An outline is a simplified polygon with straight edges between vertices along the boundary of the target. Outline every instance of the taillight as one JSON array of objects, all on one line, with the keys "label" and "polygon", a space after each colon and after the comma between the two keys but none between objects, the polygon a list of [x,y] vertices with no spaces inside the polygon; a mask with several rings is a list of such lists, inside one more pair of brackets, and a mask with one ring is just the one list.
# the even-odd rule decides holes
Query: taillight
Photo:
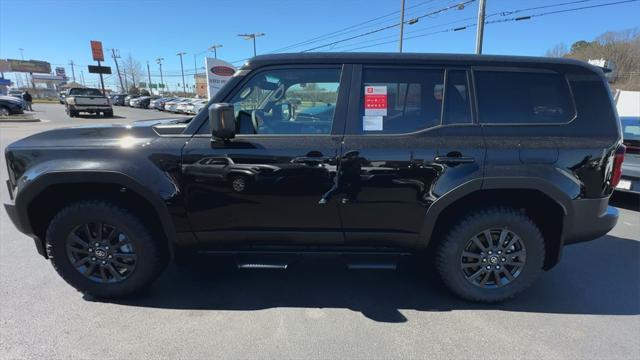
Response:
[{"label": "taillight", "polygon": [[614,157],[613,169],[612,173],[611,184],[612,187],[616,187],[621,179],[622,171],[622,164],[624,160],[624,157],[626,149],[625,145],[620,145],[616,150]]}]

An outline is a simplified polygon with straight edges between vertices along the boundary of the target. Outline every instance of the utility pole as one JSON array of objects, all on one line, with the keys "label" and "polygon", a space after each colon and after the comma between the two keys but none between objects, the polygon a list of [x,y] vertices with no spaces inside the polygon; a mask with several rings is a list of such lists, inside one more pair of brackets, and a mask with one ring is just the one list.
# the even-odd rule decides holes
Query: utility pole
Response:
[{"label": "utility pole", "polygon": [[81,81],[83,86],[86,86],[84,78],[83,70],[81,70]]},{"label": "utility pole", "polygon": [[476,54],[482,54],[483,36],[484,30],[485,16],[485,12],[486,0],[479,0],[478,15],[477,25],[476,44]]},{"label": "utility pole", "polygon": [[147,61],[146,64],[147,65],[148,79],[149,82],[148,83],[149,90],[151,95],[153,95],[153,91],[151,85],[151,78],[150,74],[149,61]]},{"label": "utility pole", "polygon": [[[24,88],[26,88],[28,87],[29,79],[28,74],[25,73],[25,81]],[[17,49],[20,51],[21,56],[21,60],[25,61],[24,60],[24,54],[23,56],[24,49],[22,48]]]},{"label": "utility pole", "polygon": [[186,91],[184,74],[183,61],[183,55],[187,54],[185,53],[187,52],[180,52],[176,55],[180,57],[181,69],[182,76],[183,90],[183,94],[185,98],[186,96]]},{"label": "utility pole", "polygon": [[256,56],[256,37],[264,36],[266,34],[262,33],[252,33],[248,34],[241,34],[237,35],[240,36],[244,38],[246,40],[252,40],[253,42],[253,55]]},{"label": "utility pole", "polygon": [[217,58],[217,48],[220,48],[224,46],[220,44],[214,44],[209,48],[210,52],[212,50],[214,53],[214,58],[218,59]]},{"label": "utility pole", "polygon": [[74,67],[75,65],[73,61],[74,60],[70,60],[69,65],[71,66],[72,70],[72,76],[73,82],[76,82],[75,73]]},{"label": "utility pole", "polygon": [[117,60],[120,56],[119,51],[116,49],[113,48],[111,49],[112,53],[112,57],[115,63],[116,68],[118,75],[120,84],[122,91],[126,93],[127,91],[123,83],[122,77],[120,72]]},{"label": "utility pole", "polygon": [[404,22],[405,2],[405,0],[401,0],[401,4],[400,21],[400,25],[399,44],[399,52],[402,53],[403,49],[403,40]]},{"label": "utility pole", "polygon": [[[164,94],[164,84],[163,80],[162,65],[163,58],[158,58],[157,57],[156,62],[159,66],[160,72],[161,83],[163,91]],[[159,88],[160,90],[160,85]]]}]

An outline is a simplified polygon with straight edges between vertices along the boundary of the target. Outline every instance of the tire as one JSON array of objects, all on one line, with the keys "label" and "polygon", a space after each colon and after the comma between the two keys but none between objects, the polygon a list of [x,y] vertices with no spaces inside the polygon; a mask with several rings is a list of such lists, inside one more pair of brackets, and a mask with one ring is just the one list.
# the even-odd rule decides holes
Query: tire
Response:
[{"label": "tire", "polygon": [[69,110],[69,116],[73,118],[73,117],[77,117],[79,116],[79,112],[75,110]]},{"label": "tire", "polygon": [[248,176],[241,174],[231,174],[229,177],[229,182],[233,191],[239,193],[245,193],[249,191],[251,187],[251,180]]},{"label": "tire", "polygon": [[[545,255],[544,240],[539,229],[529,217],[513,208],[498,207],[473,212],[465,216],[453,226],[439,245],[436,255],[436,268],[444,285],[455,294],[464,299],[476,302],[492,303],[504,301],[512,298],[527,288],[535,281],[542,271]],[[492,241],[492,246],[488,245],[488,236]],[[487,272],[487,267],[492,268]]]},{"label": "tire", "polygon": [[0,106],[0,116],[7,116],[11,114],[10,110],[6,107],[2,106]]},{"label": "tire", "polygon": [[[159,276],[166,265],[166,256],[162,246],[154,240],[148,228],[133,214],[121,207],[103,201],[82,201],[63,208],[51,221],[46,233],[47,253],[55,269],[66,282],[81,292],[99,298],[115,298],[130,295],[143,290]],[[114,234],[113,229],[117,229],[115,238],[99,243],[97,242]],[[72,262],[83,263],[83,269],[77,268]],[[71,241],[72,235],[83,241]],[[84,275],[81,271],[87,273],[92,276]],[[71,251],[69,244],[75,247]]]},{"label": "tire", "polygon": [[103,115],[106,118],[112,118],[113,116],[113,111],[106,111],[108,112],[104,112]]}]

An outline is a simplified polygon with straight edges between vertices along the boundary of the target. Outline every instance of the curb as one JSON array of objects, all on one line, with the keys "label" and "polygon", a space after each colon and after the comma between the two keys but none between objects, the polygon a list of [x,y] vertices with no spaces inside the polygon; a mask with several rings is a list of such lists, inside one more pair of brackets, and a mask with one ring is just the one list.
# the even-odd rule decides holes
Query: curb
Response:
[{"label": "curb", "polygon": [[0,123],[11,123],[32,122],[39,122],[42,120],[38,118],[30,119],[10,119],[12,118],[5,119],[1,119],[0,117]]}]

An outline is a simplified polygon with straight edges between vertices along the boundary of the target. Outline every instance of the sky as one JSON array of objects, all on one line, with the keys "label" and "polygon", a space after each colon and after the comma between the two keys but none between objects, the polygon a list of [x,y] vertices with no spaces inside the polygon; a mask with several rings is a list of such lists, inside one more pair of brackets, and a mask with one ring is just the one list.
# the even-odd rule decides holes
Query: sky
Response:
[{"label": "sky", "polygon": [[[97,75],[89,74],[85,66],[97,64],[91,59],[90,40],[101,40],[105,49],[117,48],[122,58],[130,54],[145,67],[149,60],[152,82],[159,82],[159,70],[155,60],[162,56],[164,80],[173,89],[181,81],[179,52],[187,52],[183,59],[185,74],[194,74],[194,67],[204,67],[205,56],[214,56],[206,49],[215,43],[224,45],[218,51],[218,57],[238,65],[253,54],[252,44],[237,34],[261,32],[266,35],[257,38],[257,54],[263,54],[278,51],[297,52],[339,41],[334,44],[313,51],[398,51],[399,21],[400,0],[245,0],[241,1],[219,0],[202,1],[194,0],[171,1],[151,0],[0,0],[0,58],[20,59],[22,47],[25,59],[43,60],[66,68],[67,75],[71,77],[70,59],[80,66],[75,67],[77,80],[82,68],[87,85],[97,85]],[[569,46],[577,40],[591,40],[605,32],[640,27],[640,0],[628,3],[540,16],[528,20],[491,23],[485,26],[483,53],[540,56],[556,44],[563,43]],[[405,26],[404,52],[474,53],[478,0],[405,0],[405,20],[421,17],[415,24]],[[487,21],[500,21],[522,16],[616,2],[621,0],[486,0]],[[347,41],[342,40],[385,27],[391,28]],[[118,76],[107,76],[107,86],[115,88]],[[114,62],[109,56],[104,64],[115,70]],[[286,48],[328,34],[314,42]],[[537,7],[541,8],[513,13],[508,12]],[[472,25],[463,30],[450,31],[465,25]],[[187,82],[193,84],[193,76],[187,75]],[[470,2],[459,9],[455,4]],[[548,6],[562,3],[572,3],[561,6]]]}]

